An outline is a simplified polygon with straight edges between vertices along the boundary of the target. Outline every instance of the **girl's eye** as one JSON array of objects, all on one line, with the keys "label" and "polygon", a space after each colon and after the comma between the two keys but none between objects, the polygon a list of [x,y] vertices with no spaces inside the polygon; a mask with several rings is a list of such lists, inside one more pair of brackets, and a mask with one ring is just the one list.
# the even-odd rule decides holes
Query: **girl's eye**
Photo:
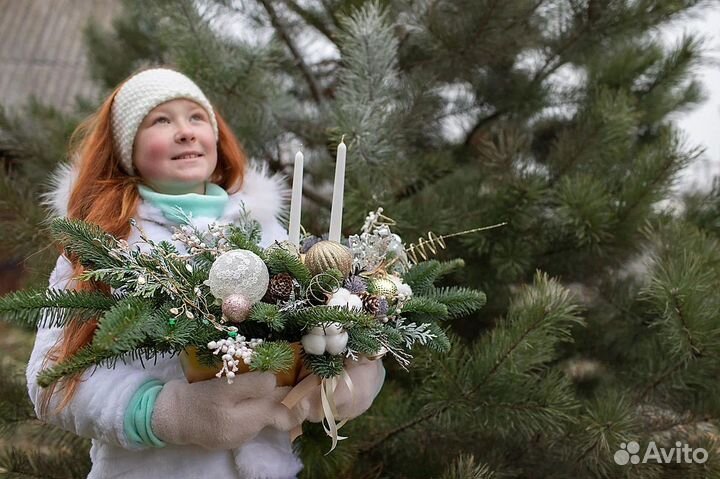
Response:
[{"label": "girl's eye", "polygon": [[153,124],[162,123],[169,123],[169,119],[165,117],[157,117],[153,122]]},{"label": "girl's eye", "polygon": [[198,114],[193,114],[190,119],[202,121],[204,120],[204,116],[202,114],[196,113]]}]

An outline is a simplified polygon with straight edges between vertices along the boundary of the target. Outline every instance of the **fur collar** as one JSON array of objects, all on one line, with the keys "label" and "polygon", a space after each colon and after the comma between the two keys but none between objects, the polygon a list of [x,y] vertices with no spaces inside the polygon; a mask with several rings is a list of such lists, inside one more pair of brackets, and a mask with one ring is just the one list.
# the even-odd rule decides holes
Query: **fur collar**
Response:
[{"label": "fur collar", "polygon": [[[260,169],[250,166],[246,169],[243,184],[239,191],[229,195],[229,199],[223,216],[221,220],[229,222],[237,218],[240,210],[240,203],[244,204],[247,211],[251,213],[253,217],[263,222],[275,219],[283,222],[287,222],[287,204],[290,194],[282,174],[268,175],[266,164]],[[42,194],[42,204],[50,211],[51,217],[63,217],[67,215],[67,207],[70,194],[77,176],[76,170],[69,163],[61,163],[49,179],[49,192]],[[158,208],[141,200],[136,216],[140,219],[145,219],[164,224],[171,224],[164,217]]]}]

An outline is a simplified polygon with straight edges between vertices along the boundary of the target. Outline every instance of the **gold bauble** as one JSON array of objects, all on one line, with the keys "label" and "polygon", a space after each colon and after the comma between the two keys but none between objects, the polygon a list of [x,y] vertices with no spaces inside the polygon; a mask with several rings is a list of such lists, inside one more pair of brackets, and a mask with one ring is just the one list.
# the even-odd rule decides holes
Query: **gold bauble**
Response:
[{"label": "gold bauble", "polygon": [[352,268],[353,258],[351,250],[345,246],[339,243],[331,241],[320,241],[311,247],[305,255],[305,264],[313,275],[317,275],[333,268],[338,269],[345,277],[349,276]]},{"label": "gold bauble", "polygon": [[368,281],[368,292],[374,295],[385,297],[386,299],[391,300],[395,299],[397,296],[397,286],[394,282],[389,279],[385,278],[375,278]]}]

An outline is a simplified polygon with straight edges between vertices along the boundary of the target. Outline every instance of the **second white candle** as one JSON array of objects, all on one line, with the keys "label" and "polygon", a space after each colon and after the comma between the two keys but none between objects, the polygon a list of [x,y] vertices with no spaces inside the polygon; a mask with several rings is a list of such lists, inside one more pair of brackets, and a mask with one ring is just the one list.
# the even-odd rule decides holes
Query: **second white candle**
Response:
[{"label": "second white candle", "polygon": [[331,213],[329,236],[330,241],[340,242],[342,222],[344,187],[344,183],[346,156],[346,146],[341,138],[341,142],[337,149],[336,166]]},{"label": "second white candle", "polygon": [[299,247],[302,196],[303,178],[304,157],[302,152],[298,152],[295,156],[290,211],[289,227],[288,232],[289,242]]}]

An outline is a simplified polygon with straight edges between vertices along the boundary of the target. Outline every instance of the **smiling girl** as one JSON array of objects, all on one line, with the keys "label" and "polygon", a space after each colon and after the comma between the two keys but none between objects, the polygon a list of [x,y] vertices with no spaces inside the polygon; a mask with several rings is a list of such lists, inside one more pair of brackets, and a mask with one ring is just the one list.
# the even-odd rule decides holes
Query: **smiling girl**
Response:
[{"label": "smiling girl", "polygon": [[[232,385],[218,379],[188,385],[177,357],[159,357],[154,364],[128,359],[112,368],[98,367],[43,391],[35,382],[38,371],[68,357],[90,343],[98,323],[90,321],[79,326],[39,329],[27,371],[29,392],[39,418],[92,439],[90,478],[283,478],[294,477],[302,467],[291,446],[288,432],[307,417],[280,404],[289,389],[276,387],[274,374],[250,373],[239,376]],[[212,222],[229,224],[239,219],[242,206],[262,227],[262,246],[285,238],[285,231],[277,219],[286,196],[278,178],[271,178],[246,167],[246,158],[233,134],[196,84],[180,73],[167,69],[148,69],[131,77],[113,91],[94,116],[84,123],[74,135],[71,150],[72,166],[64,169],[51,202],[56,214],[93,223],[140,248],[138,230],[130,228],[132,218],[152,241],[172,241],[172,227],[178,225],[177,206],[190,216],[199,229]],[[74,280],[82,269],[75,259],[61,255],[50,278],[50,288],[109,291],[108,286]],[[184,246],[174,243],[182,253]]]}]

